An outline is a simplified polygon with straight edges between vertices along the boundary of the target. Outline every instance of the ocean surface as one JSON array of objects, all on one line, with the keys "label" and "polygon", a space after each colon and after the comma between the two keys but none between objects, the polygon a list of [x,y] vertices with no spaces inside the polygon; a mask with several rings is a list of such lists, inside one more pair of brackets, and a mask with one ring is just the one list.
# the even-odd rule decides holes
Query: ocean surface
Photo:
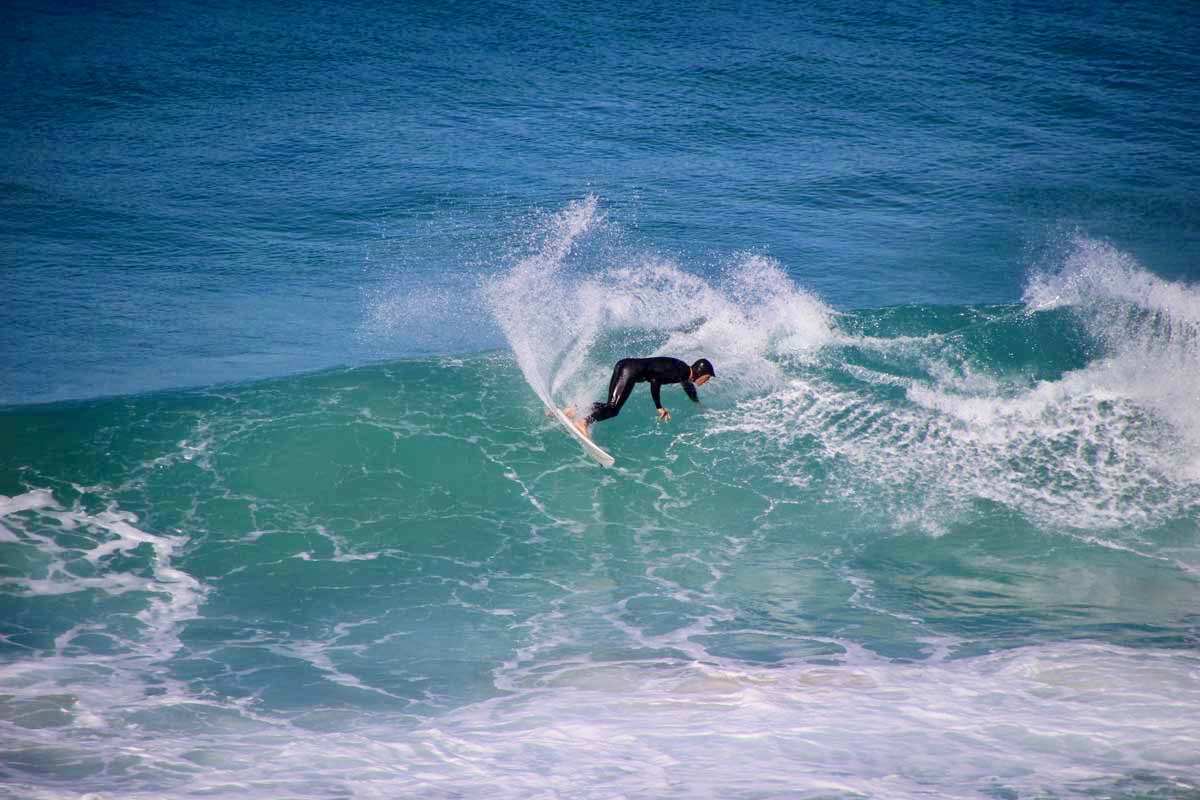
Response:
[{"label": "ocean surface", "polygon": [[[905,2],[881,3],[4,3],[0,26],[0,799],[19,800],[518,798],[616,799],[1200,798],[1200,4],[1168,3]],[[543,410],[602,398],[617,358],[664,354],[716,365],[695,406],[673,385],[662,392],[673,419],[659,423],[645,385],[594,435],[617,463],[602,469]]]}]

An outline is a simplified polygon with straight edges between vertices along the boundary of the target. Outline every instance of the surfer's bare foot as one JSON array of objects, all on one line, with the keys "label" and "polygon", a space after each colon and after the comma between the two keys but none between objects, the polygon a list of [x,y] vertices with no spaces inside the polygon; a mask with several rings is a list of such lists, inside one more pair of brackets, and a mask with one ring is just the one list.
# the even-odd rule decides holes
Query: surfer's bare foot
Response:
[{"label": "surfer's bare foot", "polygon": [[590,439],[590,434],[589,427],[586,420],[574,420],[573,423],[583,436]]},{"label": "surfer's bare foot", "polygon": [[562,413],[569,419],[574,420],[576,413],[576,409],[574,406],[570,406],[562,409]]}]

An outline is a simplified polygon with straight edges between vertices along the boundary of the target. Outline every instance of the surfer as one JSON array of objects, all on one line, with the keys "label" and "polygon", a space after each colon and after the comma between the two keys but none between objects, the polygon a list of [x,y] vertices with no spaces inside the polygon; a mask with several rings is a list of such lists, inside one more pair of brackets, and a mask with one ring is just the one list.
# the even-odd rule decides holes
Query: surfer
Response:
[{"label": "surfer", "polygon": [[563,412],[575,425],[584,436],[590,438],[590,428],[593,423],[617,416],[637,383],[649,382],[651,395],[657,409],[659,420],[670,421],[670,412],[661,404],[660,389],[662,385],[679,383],[692,402],[699,402],[695,387],[702,385],[716,375],[712,365],[705,357],[697,360],[690,366],[681,360],[669,357],[620,359],[614,367],[610,381],[607,401],[594,403],[589,415],[583,419],[575,419],[575,408],[568,408]]}]

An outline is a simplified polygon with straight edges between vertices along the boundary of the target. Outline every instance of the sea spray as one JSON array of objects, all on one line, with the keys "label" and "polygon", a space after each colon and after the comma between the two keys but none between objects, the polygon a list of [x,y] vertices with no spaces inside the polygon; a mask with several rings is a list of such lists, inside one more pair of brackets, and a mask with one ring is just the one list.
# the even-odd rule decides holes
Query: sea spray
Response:
[{"label": "sea spray", "polygon": [[577,238],[598,222],[597,198],[590,196],[569,206],[550,220],[538,249],[518,262],[510,271],[487,284],[484,291],[494,314],[510,345],[520,368],[531,388],[545,403],[551,403],[551,383],[563,360],[586,344],[597,328],[594,310],[581,306],[571,295],[570,285],[563,277],[564,261],[570,253]]},{"label": "sea spray", "polygon": [[705,356],[715,363],[721,380],[710,387],[722,396],[736,398],[754,394],[783,381],[778,358],[812,356],[831,338],[833,312],[811,293],[794,284],[779,263],[763,255],[740,254],[714,281],[702,278],[664,257],[627,247],[582,257],[589,235],[606,225],[595,197],[587,197],[551,217],[539,234],[537,250],[485,285],[484,294],[531,389],[545,402],[585,403],[602,395],[612,365],[618,358],[665,354],[689,360]]}]

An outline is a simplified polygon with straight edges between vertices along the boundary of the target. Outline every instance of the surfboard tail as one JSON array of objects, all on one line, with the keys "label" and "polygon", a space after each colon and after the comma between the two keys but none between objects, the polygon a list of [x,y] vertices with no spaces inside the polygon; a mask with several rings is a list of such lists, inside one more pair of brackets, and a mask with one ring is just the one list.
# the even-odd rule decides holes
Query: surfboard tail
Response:
[{"label": "surfboard tail", "polygon": [[587,454],[605,467],[612,467],[615,463],[615,458],[609,454],[592,440],[590,433],[585,433],[578,423],[583,421],[573,420],[566,415],[565,410],[547,404],[547,408],[552,414],[568,432],[574,438],[579,442]]}]

